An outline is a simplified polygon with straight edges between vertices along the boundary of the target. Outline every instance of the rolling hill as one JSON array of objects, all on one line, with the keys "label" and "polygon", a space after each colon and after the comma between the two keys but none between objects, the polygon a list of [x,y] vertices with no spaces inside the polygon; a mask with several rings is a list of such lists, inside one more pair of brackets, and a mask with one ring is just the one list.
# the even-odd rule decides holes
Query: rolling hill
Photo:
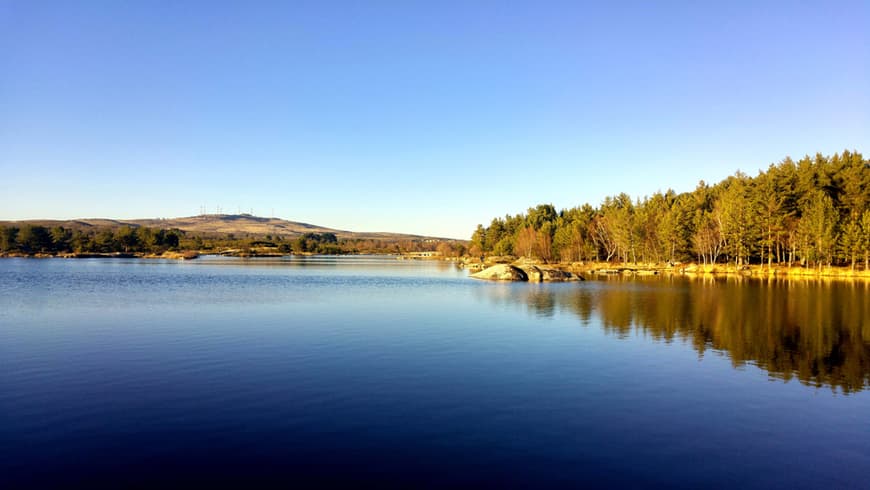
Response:
[{"label": "rolling hill", "polygon": [[338,238],[349,239],[410,240],[433,239],[447,239],[417,235],[385,232],[354,232],[276,218],[259,217],[247,214],[230,215],[226,214],[213,214],[167,219],[146,219],[120,220],[101,218],[66,220],[32,220],[0,222],[4,225],[16,225],[29,224],[49,227],[60,226],[71,228],[110,227],[128,226],[137,227],[142,226],[154,228],[174,229],[205,234],[233,234],[238,236],[249,235],[265,236],[270,235],[294,238],[307,233],[334,233]]}]

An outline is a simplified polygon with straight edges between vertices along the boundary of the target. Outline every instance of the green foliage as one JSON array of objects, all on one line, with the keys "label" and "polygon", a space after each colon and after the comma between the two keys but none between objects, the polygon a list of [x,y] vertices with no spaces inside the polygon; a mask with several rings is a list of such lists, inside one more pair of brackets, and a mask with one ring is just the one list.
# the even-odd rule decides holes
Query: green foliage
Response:
[{"label": "green foliage", "polygon": [[18,227],[4,226],[0,228],[0,252],[7,253],[17,249],[17,243]]},{"label": "green foliage", "polygon": [[803,245],[805,258],[819,265],[823,263],[830,264],[834,257],[834,248],[837,238],[837,221],[838,217],[832,200],[823,190],[816,190],[810,194],[810,199],[804,201],[799,231]]},{"label": "green foliage", "polygon": [[17,242],[18,248],[27,253],[45,253],[52,250],[52,243],[51,236],[48,230],[44,226],[23,225],[18,233]]},{"label": "green foliage", "polygon": [[221,252],[232,250],[248,255],[304,253],[330,254],[419,252],[439,250],[444,257],[458,257],[468,252],[464,243],[450,240],[340,239],[333,233],[307,233],[296,239],[276,235],[254,236],[250,235],[238,236],[231,234],[194,234],[175,229],[160,229],[132,226],[100,227],[82,226],[69,229],[58,226],[51,228],[28,224],[17,226],[0,226],[0,253],[25,255],[71,253],[82,254],[161,254],[168,251],[191,250],[203,252]]},{"label": "green foliage", "polygon": [[597,209],[588,204],[558,212],[551,204],[538,205],[519,215],[493,219],[489,226],[479,225],[471,238],[471,254],[510,255],[534,258],[546,261],[615,260],[626,262],[672,262],[694,260],[712,265],[725,259],[738,265],[750,263],[790,263],[797,261],[808,266],[837,263],[854,264],[863,256],[865,270],[870,264],[870,165],[860,153],[845,151],[829,157],[820,154],[795,161],[788,157],[753,178],[739,172],[712,186],[702,181],[693,191],[680,194],[669,191],[634,201],[625,193],[606,198]]},{"label": "green foliage", "polygon": [[139,242],[138,236],[134,229],[128,226],[125,226],[118,229],[115,234],[115,240],[119,247],[123,247],[124,251],[128,252],[137,246]]},{"label": "green foliage", "polygon": [[861,224],[858,220],[853,218],[843,228],[840,238],[840,257],[844,260],[848,261],[852,269],[855,269],[856,260],[862,251],[862,243],[865,239],[862,235],[862,228]]},{"label": "green foliage", "polygon": [[862,238],[860,247],[863,254],[865,263],[864,268],[866,270],[870,270],[870,209],[864,211],[861,217],[861,222]]},{"label": "green foliage", "polygon": [[53,249],[57,251],[70,251],[70,241],[72,237],[72,232],[62,227],[58,226],[51,229],[50,233]]}]

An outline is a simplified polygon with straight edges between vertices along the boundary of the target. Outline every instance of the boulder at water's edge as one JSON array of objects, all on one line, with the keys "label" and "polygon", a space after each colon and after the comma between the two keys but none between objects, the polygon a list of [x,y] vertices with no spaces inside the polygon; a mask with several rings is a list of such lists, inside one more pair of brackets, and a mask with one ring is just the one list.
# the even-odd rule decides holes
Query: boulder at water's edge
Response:
[{"label": "boulder at water's edge", "polygon": [[528,281],[529,278],[526,272],[519,268],[508,264],[497,264],[481,271],[470,275],[470,277],[478,279],[501,281]]}]

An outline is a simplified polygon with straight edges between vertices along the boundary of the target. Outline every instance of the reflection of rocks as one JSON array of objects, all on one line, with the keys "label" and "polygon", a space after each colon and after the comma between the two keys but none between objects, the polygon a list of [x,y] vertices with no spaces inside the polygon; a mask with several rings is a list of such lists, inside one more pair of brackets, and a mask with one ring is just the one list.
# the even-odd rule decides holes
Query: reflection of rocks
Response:
[{"label": "reflection of rocks", "polygon": [[553,268],[549,268],[533,265],[518,266],[503,264],[498,264],[471,275],[471,277],[478,279],[505,281],[553,282],[559,282],[583,280],[583,278],[568,272]]}]

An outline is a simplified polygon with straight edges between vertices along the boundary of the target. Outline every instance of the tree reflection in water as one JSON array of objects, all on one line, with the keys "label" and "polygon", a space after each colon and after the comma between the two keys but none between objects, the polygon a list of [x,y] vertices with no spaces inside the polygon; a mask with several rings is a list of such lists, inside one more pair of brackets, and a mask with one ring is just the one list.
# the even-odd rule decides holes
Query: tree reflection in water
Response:
[{"label": "tree reflection in water", "polygon": [[659,342],[683,341],[692,344],[701,356],[710,349],[726,352],[735,367],[748,363],[764,368],[773,377],[785,380],[796,378],[806,385],[819,387],[826,386],[848,393],[859,391],[870,385],[870,285],[865,282],[742,278],[630,277],[615,276],[580,283],[558,284],[516,284],[478,288],[488,300],[501,303],[526,305],[531,313],[544,318],[567,311],[577,316],[586,325],[600,324],[606,332],[625,338],[639,331]]}]

